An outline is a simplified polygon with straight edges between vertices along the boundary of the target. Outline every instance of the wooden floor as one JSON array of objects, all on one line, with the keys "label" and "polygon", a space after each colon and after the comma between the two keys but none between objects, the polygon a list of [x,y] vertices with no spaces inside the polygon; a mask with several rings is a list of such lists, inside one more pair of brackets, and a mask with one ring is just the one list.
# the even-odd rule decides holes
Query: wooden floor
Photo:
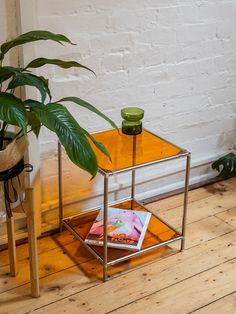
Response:
[{"label": "wooden floor", "polygon": [[[0,252],[0,313],[27,313],[31,312],[40,313],[136,313],[182,313],[227,313],[232,314],[236,313],[236,178],[225,181],[191,191],[189,197],[186,249],[183,253],[178,251],[180,243],[176,242],[171,248],[161,249],[146,255],[141,259],[137,258],[119,265],[111,269],[112,279],[105,283],[100,282],[102,266],[95,260],[65,231],[63,235],[44,238],[38,241],[40,271],[41,297],[37,299],[30,298],[29,276],[27,244],[22,245],[17,248],[19,274],[16,278],[8,277],[8,256],[7,251]],[[176,226],[180,226],[182,209],[182,195],[177,195],[148,205]]]}]

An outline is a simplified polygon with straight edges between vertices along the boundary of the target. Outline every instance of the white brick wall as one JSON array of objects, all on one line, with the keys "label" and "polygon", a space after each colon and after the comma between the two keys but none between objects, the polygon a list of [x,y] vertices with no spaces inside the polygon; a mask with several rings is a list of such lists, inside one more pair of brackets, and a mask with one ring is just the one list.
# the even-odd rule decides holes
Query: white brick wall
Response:
[{"label": "white brick wall", "polygon": [[[79,45],[63,47],[49,43],[37,44],[37,56],[43,56],[78,60],[96,71],[96,77],[85,71],[71,70],[63,71],[54,67],[42,68],[40,72],[50,77],[55,101],[63,96],[76,95],[89,101],[120,124],[120,109],[125,106],[139,106],[145,109],[144,126],[191,151],[193,158],[192,184],[216,175],[210,169],[211,161],[229,150],[235,144],[236,128],[235,118],[236,114],[236,1],[230,0],[112,0],[89,0],[85,1],[71,0],[37,0],[38,27],[59,33],[64,33]],[[55,187],[56,173],[55,139],[49,132],[43,131],[40,138],[42,158],[43,209],[54,208],[57,197],[57,191]],[[95,181],[90,184],[86,175],[66,161],[64,195],[68,204],[73,201],[100,193],[101,187],[96,186]],[[80,123],[90,131],[95,131],[109,127],[103,120],[75,106],[71,106],[73,113]],[[168,174],[162,181],[167,190],[178,186],[180,181],[178,174],[170,175],[167,167],[161,170],[163,175]],[[140,191],[149,190],[151,195],[163,190],[163,186],[156,188],[156,181],[152,181],[153,171],[145,172],[146,182]],[[122,178],[120,183],[115,179],[113,183],[114,190],[128,185],[127,176]],[[142,181],[141,175],[137,180]],[[173,167],[172,172],[178,170]]]},{"label": "white brick wall", "polygon": [[[3,42],[16,36],[16,15],[15,0],[11,0],[5,1],[1,0],[0,3],[0,43],[4,43]],[[13,65],[17,65],[17,51],[15,50],[16,51],[12,51],[6,56],[5,63],[9,62]]]}]

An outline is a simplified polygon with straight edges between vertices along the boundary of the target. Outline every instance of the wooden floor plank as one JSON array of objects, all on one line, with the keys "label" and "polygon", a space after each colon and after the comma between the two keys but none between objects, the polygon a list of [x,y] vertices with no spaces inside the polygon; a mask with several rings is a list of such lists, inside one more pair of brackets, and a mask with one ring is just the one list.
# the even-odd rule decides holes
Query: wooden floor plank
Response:
[{"label": "wooden floor plank", "polygon": [[[213,216],[206,218],[186,225],[186,239],[185,248],[188,249],[192,247],[201,243],[206,242],[214,238],[216,238],[227,233],[232,231],[236,229],[235,228],[229,225],[220,219],[214,216]],[[179,243],[177,242],[170,246],[173,247],[179,247]]]},{"label": "wooden floor plank", "polygon": [[236,254],[236,245],[232,244],[236,235],[236,231],[194,247],[181,253],[176,254],[166,258],[120,276],[100,285],[99,288],[96,286],[81,292],[72,295],[52,304],[40,309],[38,313],[44,313],[48,312],[53,313],[57,313],[59,308],[61,312],[69,310],[74,313],[79,309],[83,312],[89,311],[99,313],[103,313],[108,312],[127,304],[136,301],[142,297],[147,296],[191,277],[234,258]]},{"label": "wooden floor plank", "polygon": [[[222,212],[236,207],[236,198],[235,196],[236,192],[233,188],[233,190],[226,191],[223,196],[216,194],[204,199],[193,202],[188,205],[187,219],[188,223],[190,223],[211,216],[218,214]],[[159,208],[158,205],[156,210],[159,215],[170,223],[176,227],[180,227],[182,222],[181,219],[183,211],[182,206],[176,207],[170,210],[166,210],[165,208]]]},{"label": "wooden floor plank", "polygon": [[236,207],[233,208],[228,210],[217,214],[216,216],[223,220],[227,223],[235,228],[236,228]]},{"label": "wooden floor plank", "polygon": [[[54,249],[58,247],[58,245],[55,241],[53,236],[47,236],[47,237],[39,239],[38,240],[38,254],[41,254],[49,251]],[[24,244],[17,246],[16,250],[17,254],[17,260],[19,261],[24,259],[28,257],[28,243],[24,243]],[[9,250],[4,250],[0,252],[0,267],[5,266],[9,264],[8,251]],[[74,241],[74,237],[68,232],[64,232],[62,238],[61,236],[61,241],[66,244],[71,242]]]},{"label": "wooden floor plank", "polygon": [[[232,178],[227,180],[213,184],[189,191],[188,199],[188,203],[196,202],[196,201],[205,199],[213,195],[219,195],[224,196],[225,192],[229,191],[230,190],[236,190],[236,182],[235,178]],[[154,209],[161,208],[166,208],[170,209],[181,206],[183,203],[183,194],[178,194],[173,196],[150,203],[149,204],[150,207]]]},{"label": "wooden floor plank", "polygon": [[153,314],[159,312],[163,314],[176,313],[187,314],[192,312],[200,306],[203,306],[225,295],[235,291],[236,287],[236,257],[235,259],[224,263],[189,279],[184,281],[141,299],[113,312],[119,314],[123,313],[130,314],[142,313]]},{"label": "wooden floor plank", "polygon": [[224,313],[225,314],[232,314],[236,313],[236,291],[232,292],[234,293],[229,293],[227,296],[220,298],[208,305],[204,306],[199,309],[193,311],[192,313],[197,314],[204,314],[209,313],[220,314]]}]

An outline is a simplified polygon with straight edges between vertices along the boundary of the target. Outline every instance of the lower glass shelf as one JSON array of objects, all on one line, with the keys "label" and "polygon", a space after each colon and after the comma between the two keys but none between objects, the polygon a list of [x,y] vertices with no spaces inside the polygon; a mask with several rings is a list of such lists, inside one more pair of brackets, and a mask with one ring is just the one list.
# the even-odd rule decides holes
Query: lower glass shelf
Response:
[{"label": "lower glass shelf", "polygon": [[[160,218],[155,215],[157,214],[152,213],[144,239],[142,245],[141,250],[137,251],[122,249],[112,248],[108,247],[108,256],[107,265],[113,265],[117,263],[138,255],[145,252],[149,251],[168,244],[175,241],[182,239],[182,236],[172,227],[167,223]],[[99,212],[100,208],[99,208],[88,211],[83,212],[78,215],[64,219],[63,224],[84,246],[88,248],[91,253],[103,264],[103,247],[100,246],[90,245],[84,242],[85,239],[89,231]],[[111,207],[115,207],[127,209],[131,209],[131,200],[123,202],[121,202],[114,205],[108,205]],[[141,211],[149,211],[149,210],[136,201],[134,201],[134,210]]]}]

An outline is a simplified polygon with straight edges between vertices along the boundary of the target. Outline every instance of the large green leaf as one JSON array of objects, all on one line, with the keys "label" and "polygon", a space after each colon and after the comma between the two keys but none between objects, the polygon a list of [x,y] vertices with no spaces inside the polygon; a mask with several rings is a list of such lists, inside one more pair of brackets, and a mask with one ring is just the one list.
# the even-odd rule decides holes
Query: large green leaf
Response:
[{"label": "large green leaf", "polygon": [[95,75],[94,71],[87,67],[75,61],[65,61],[57,59],[39,58],[37,58],[29,63],[26,67],[26,69],[29,68],[36,68],[41,67],[47,64],[57,65],[58,66],[62,68],[67,69],[73,67],[78,67],[86,69],[94,73]]},{"label": "large green leaf", "polygon": [[0,120],[4,121],[10,124],[18,126],[22,129],[25,134],[27,130],[27,122],[26,111],[23,104],[21,100],[13,95],[6,93],[0,92]]},{"label": "large green leaf", "polygon": [[212,168],[217,171],[220,172],[218,176],[224,178],[226,178],[230,176],[236,175],[236,155],[232,153],[230,153],[220,158],[212,164]]},{"label": "large green leaf", "polygon": [[118,129],[117,125],[109,118],[104,114],[92,105],[85,101],[77,97],[65,97],[58,101],[58,103],[63,102],[72,102],[77,104],[88,109],[89,110],[95,113],[110,123],[112,127]]},{"label": "large green leaf", "polygon": [[[78,124],[78,126],[83,134],[87,136],[102,153],[103,153],[111,160],[110,156],[104,145],[100,142],[96,141],[94,137],[88,132],[84,129]],[[42,103],[29,99],[24,102],[26,106],[27,107],[31,107],[31,103],[33,103],[33,106],[42,106]],[[48,104],[48,106],[51,105],[53,104]],[[52,105],[56,105],[55,103]],[[27,124],[30,124],[30,120],[29,123]],[[37,127],[37,122],[36,125]]]},{"label": "large green leaf", "polygon": [[46,106],[37,102],[32,101],[31,104],[28,100],[27,104],[36,115],[43,125],[44,125],[49,129],[56,133],[61,143],[64,147],[70,159],[77,165],[81,168],[89,172],[93,177],[96,175],[98,166],[97,163],[97,159],[95,154],[91,147],[91,145],[76,121],[65,107],[59,104],[50,104]]},{"label": "large green leaf", "polygon": [[2,60],[5,54],[12,48],[23,44],[41,40],[50,40],[63,44],[63,42],[71,44],[73,44],[67,37],[61,34],[55,34],[51,32],[42,30],[34,30],[36,31],[31,31],[23,34],[19,36],[12,40],[5,43],[0,46],[1,53],[0,54],[0,60]]},{"label": "large green leaf", "polygon": [[14,76],[8,86],[8,89],[12,89],[21,86],[26,86],[24,85],[32,86],[38,89],[41,95],[42,101],[43,102],[44,102],[48,93],[49,96],[51,100],[51,94],[46,81],[43,77],[39,77],[30,73],[28,73],[16,72]]},{"label": "large green leaf", "polygon": [[23,71],[25,69],[19,68],[18,68],[7,66],[2,66],[4,67],[0,67],[0,82],[3,82],[12,77],[15,73]]}]

